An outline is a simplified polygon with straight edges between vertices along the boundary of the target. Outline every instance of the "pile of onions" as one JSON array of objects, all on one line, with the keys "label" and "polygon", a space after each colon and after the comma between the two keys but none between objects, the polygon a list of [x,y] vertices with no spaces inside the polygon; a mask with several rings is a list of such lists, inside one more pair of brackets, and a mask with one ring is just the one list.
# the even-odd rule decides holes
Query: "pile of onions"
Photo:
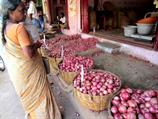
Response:
[{"label": "pile of onions", "polygon": [[130,88],[124,88],[126,89],[121,89],[120,93],[112,99],[111,106],[110,110],[114,118],[115,119],[158,119],[158,92],[157,92],[153,90],[144,91],[142,90],[134,90]]},{"label": "pile of onions", "polygon": [[[67,57],[72,56],[76,56],[74,55],[78,52],[85,51],[89,49],[93,49],[96,48],[97,39],[93,38],[89,38],[85,39],[81,38],[81,36],[77,34],[78,35],[74,35],[68,36],[66,35],[58,36],[54,38],[47,40],[46,39],[46,44],[49,49],[48,51],[48,55],[51,57],[60,57],[61,55],[61,46],[65,47],[64,48],[64,56]],[[46,47],[43,43],[43,47],[45,47],[46,49]]]},{"label": "pile of onions", "polygon": [[110,94],[117,91],[120,87],[121,83],[119,79],[114,75],[112,73],[100,71],[98,70],[94,71],[92,71],[86,72],[84,74],[84,79],[85,80],[81,81],[81,75],[79,75],[74,79],[74,83],[73,83],[75,88],[82,93],[91,95],[96,96],[102,96]]},{"label": "pile of onions", "polygon": [[83,57],[79,56],[77,57],[65,57],[63,61],[64,62],[59,65],[59,69],[60,69],[66,72],[76,72],[81,71],[81,66],[82,64],[85,70],[88,69],[92,68],[94,63],[93,59],[88,57]]}]

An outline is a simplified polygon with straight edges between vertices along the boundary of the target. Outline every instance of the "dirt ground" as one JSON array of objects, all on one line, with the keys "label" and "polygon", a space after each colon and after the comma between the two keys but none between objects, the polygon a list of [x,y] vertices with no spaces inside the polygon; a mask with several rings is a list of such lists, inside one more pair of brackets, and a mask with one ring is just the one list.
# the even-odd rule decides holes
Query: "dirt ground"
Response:
[{"label": "dirt ground", "polygon": [[122,82],[122,86],[128,86],[132,88],[152,89],[158,89],[158,66],[153,65],[145,61],[142,61],[137,59],[130,56],[125,55],[123,54],[113,55],[106,53],[103,54],[99,56],[95,57],[94,56],[95,64],[95,68],[97,69],[101,69],[112,72],[113,73],[119,76]]}]

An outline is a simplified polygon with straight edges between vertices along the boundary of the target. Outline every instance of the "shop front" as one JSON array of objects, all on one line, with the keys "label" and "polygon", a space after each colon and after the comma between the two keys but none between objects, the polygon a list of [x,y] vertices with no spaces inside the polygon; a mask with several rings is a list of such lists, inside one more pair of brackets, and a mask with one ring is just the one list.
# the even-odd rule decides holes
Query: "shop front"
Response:
[{"label": "shop front", "polygon": [[[151,62],[156,62],[158,65],[158,63],[155,58],[156,58],[157,54],[158,53],[154,51],[158,48],[157,42],[156,31],[156,27],[153,27],[153,30],[155,30],[155,32],[153,31],[146,35],[139,35],[136,31],[136,36],[126,36],[124,31],[126,26],[136,26],[137,21],[144,18],[145,17],[149,17],[151,14],[148,13],[156,13],[156,14],[153,15],[157,15],[157,10],[156,12],[155,6],[151,0],[143,0],[139,1],[135,0],[114,0],[110,1],[104,0],[66,0],[65,3],[66,3],[64,8],[66,16],[67,24],[67,28],[61,30],[65,34],[73,34],[78,33],[83,35],[81,36],[92,37],[96,37],[101,41],[106,41],[118,44],[122,47],[122,52],[125,52],[141,58],[149,60],[154,60]],[[55,12],[51,12],[52,15]]]}]

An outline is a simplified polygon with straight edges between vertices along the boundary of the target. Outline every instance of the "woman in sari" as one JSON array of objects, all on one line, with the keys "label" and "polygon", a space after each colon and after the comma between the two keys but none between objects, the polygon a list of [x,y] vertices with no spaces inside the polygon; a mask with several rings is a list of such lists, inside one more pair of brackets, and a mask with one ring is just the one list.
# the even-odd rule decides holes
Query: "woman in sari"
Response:
[{"label": "woman in sari", "polygon": [[27,115],[27,119],[61,119],[61,115],[57,105],[54,97],[51,92],[44,67],[41,56],[38,54],[37,49],[42,45],[38,42],[33,42],[29,36],[24,26],[22,21],[25,19],[25,7],[21,0],[0,0],[0,13],[1,17],[0,26],[0,34],[1,38],[0,41],[3,45],[4,49],[4,54],[7,67],[10,78],[20,99],[22,103],[22,105]]}]

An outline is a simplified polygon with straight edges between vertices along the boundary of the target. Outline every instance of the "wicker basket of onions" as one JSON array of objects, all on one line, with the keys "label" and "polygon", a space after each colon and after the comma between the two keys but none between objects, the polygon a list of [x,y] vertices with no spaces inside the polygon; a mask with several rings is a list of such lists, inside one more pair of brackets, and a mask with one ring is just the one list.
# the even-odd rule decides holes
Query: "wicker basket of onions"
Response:
[{"label": "wicker basket of onions", "polygon": [[109,104],[109,111],[108,109],[109,114],[109,118],[116,119],[158,119],[158,92],[153,90],[146,90],[146,91],[138,89],[125,88],[123,89],[122,89],[114,96]]},{"label": "wicker basket of onions", "polygon": [[73,85],[74,83],[74,96],[76,97],[80,104],[89,109],[95,111],[101,111],[107,109],[108,107],[109,102],[113,95],[120,89],[121,85],[121,81],[119,78],[119,77],[112,73],[106,71],[100,70],[93,70],[89,71],[85,71],[84,74],[84,80],[81,80],[81,75],[79,74],[75,79]]},{"label": "wicker basket of onions", "polygon": [[78,75],[81,70],[81,66],[82,64],[85,70],[90,69],[92,69],[94,65],[94,62],[92,58],[88,57],[85,57],[79,56],[77,57],[66,57],[64,58],[62,63],[59,64],[59,77],[63,80],[69,85],[71,85],[72,84],[74,79],[76,76],[77,75]]}]

